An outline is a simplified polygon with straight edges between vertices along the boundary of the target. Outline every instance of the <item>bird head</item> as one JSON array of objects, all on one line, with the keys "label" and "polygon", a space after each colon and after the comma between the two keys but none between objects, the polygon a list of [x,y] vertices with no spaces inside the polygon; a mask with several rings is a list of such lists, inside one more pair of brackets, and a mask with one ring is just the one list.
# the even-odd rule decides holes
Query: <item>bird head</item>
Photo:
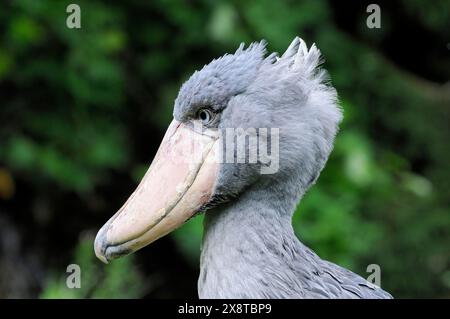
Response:
[{"label": "bird head", "polygon": [[105,262],[138,250],[175,229],[198,212],[206,212],[212,207],[219,206],[238,197],[254,185],[268,185],[288,179],[297,194],[304,192],[317,178],[329,155],[342,115],[337,103],[336,91],[327,83],[327,73],[320,68],[320,51],[313,45],[309,50],[303,40],[297,37],[281,57],[274,53],[267,55],[265,42],[252,43],[247,49],[242,44],[234,54],[228,54],[214,60],[195,73],[183,84],[175,101],[173,117],[152,164],[134,192],[122,207],[98,232],[95,242],[95,251],[98,258]]}]

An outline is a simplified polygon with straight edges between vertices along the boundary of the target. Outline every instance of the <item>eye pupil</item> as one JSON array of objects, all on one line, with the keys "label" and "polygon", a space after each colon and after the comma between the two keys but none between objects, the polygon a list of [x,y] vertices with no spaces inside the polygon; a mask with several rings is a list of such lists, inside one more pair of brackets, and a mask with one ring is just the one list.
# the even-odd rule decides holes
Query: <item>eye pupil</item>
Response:
[{"label": "eye pupil", "polygon": [[206,109],[203,109],[199,111],[198,116],[201,121],[205,124],[209,123],[211,119],[211,115],[210,111]]}]

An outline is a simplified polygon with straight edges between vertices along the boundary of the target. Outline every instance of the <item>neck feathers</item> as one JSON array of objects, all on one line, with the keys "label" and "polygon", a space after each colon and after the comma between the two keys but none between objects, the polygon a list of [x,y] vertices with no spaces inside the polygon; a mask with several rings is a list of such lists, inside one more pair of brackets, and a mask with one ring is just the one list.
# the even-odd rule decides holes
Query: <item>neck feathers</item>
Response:
[{"label": "neck feathers", "polygon": [[[293,269],[298,256],[304,253],[303,246],[296,238],[291,224],[291,218],[293,206],[287,198],[275,192],[265,192],[253,189],[244,193],[237,202],[227,204],[220,208],[209,211],[205,217],[205,233],[203,243],[201,259],[201,269],[198,285],[200,298],[274,298],[286,296],[291,296],[301,290],[297,283],[296,274]],[[279,271],[285,268],[289,271]]]},{"label": "neck feathers", "polygon": [[205,231],[200,264],[201,268],[198,284],[199,298],[244,298],[248,299],[273,298],[393,298],[380,288],[369,283],[361,277],[332,263],[320,259],[315,253],[305,246],[297,239],[291,225],[292,197],[287,190],[285,196],[273,190],[252,189],[242,194],[238,201],[229,203],[208,212],[205,217]]}]

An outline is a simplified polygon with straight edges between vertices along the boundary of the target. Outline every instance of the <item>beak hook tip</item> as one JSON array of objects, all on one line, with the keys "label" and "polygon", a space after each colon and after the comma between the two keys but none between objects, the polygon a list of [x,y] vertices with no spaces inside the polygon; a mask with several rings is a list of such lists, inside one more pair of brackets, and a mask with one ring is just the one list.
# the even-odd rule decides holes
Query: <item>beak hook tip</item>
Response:
[{"label": "beak hook tip", "polygon": [[109,261],[105,254],[106,252],[107,245],[106,244],[106,239],[103,233],[103,227],[98,233],[95,239],[94,244],[94,251],[97,258],[104,263],[108,265]]}]

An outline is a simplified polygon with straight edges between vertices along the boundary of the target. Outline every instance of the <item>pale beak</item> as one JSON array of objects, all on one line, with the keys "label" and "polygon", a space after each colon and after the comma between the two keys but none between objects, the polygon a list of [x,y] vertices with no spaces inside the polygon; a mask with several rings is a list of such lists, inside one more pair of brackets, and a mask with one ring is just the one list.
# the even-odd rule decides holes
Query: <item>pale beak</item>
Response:
[{"label": "pale beak", "polygon": [[106,263],[111,260],[133,252],[147,245],[177,228],[196,213],[204,205],[211,199],[218,170],[218,165],[214,158],[218,145],[218,137],[213,134],[203,134],[173,119],[166,133],[152,164],[136,189],[119,211],[100,229],[95,240],[95,252],[98,258]]}]

